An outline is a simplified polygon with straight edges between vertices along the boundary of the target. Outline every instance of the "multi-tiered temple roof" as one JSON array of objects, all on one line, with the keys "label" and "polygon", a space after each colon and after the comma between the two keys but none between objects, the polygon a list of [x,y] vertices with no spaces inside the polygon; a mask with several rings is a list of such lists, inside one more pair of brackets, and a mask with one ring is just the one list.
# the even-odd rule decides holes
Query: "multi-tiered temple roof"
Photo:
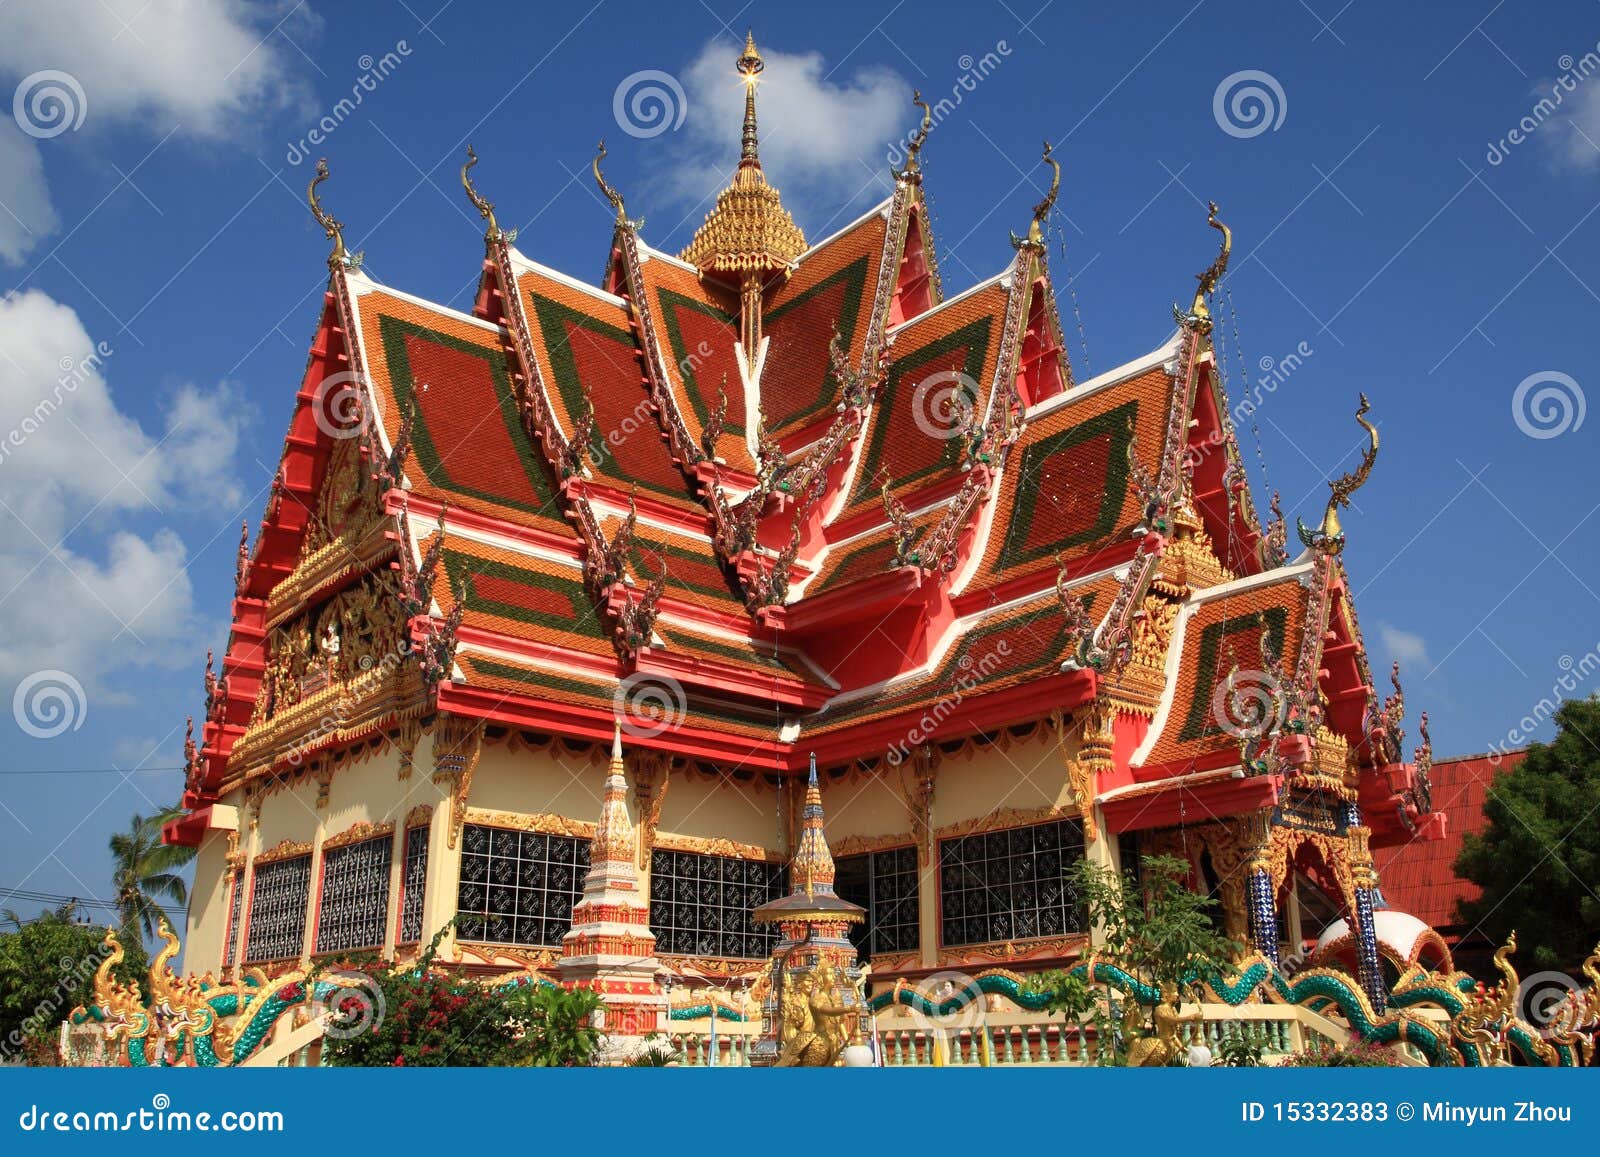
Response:
[{"label": "multi-tiered temple roof", "polygon": [[[241,561],[232,635],[193,764],[178,839],[196,839],[219,792],[327,746],[348,745],[434,711],[583,740],[608,741],[620,709],[631,742],[747,774],[875,762],[1020,726],[1077,727],[1083,743],[1075,784],[1119,831],[1277,807],[1297,779],[1358,796],[1379,845],[1436,823],[1372,681],[1338,549],[1343,536],[1319,537],[1293,562],[1282,553],[1282,524],[1264,530],[1246,485],[1210,334],[1207,296],[1225,266],[1226,248],[1178,325],[1148,353],[1088,381],[1075,378],[1064,344],[1044,232],[1055,190],[1011,249],[1001,238],[991,278],[954,293],[941,280],[918,159],[927,120],[889,197],[831,236],[808,243],[759,165],[753,41],[739,64],[750,85],[740,166],[682,256],[653,249],[594,167],[617,211],[599,286],[543,265],[517,248],[463,169],[463,183],[489,223],[480,285],[470,314],[377,283],[344,251],[337,223],[312,202],[336,244],[322,318],[262,527]],[[402,664],[378,693],[320,731],[293,713],[320,685],[268,638],[354,575],[374,576],[375,599],[403,608]],[[1276,725],[1263,737],[1227,723],[1246,677],[1262,682]],[[1152,329],[1166,327],[1153,293]]]}]

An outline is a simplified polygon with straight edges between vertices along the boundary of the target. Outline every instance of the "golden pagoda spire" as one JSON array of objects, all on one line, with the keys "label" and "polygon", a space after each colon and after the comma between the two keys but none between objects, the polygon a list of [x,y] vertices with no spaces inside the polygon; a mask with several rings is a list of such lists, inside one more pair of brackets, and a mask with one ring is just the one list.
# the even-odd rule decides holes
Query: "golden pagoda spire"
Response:
[{"label": "golden pagoda spire", "polygon": [[806,896],[814,896],[817,891],[832,893],[835,876],[835,864],[824,833],[824,816],[814,752],[810,758],[807,787],[802,813],[801,830],[797,848],[791,863],[791,879],[796,892],[803,891]]},{"label": "golden pagoda spire", "polygon": [[755,92],[759,74],[766,67],[753,38],[753,30],[747,30],[747,42],[743,53],[737,61],[736,68],[743,79],[746,90],[745,110],[741,141],[741,167],[748,165],[759,166]]},{"label": "golden pagoda spire", "polygon": [[741,307],[741,341],[747,361],[753,366],[760,350],[764,293],[770,277],[786,278],[797,257],[807,249],[804,234],[782,205],[778,190],[767,183],[759,158],[755,95],[757,78],[765,66],[751,34],[735,66],[746,87],[740,161],[729,186],[717,195],[716,203],[680,257],[697,268],[702,278],[735,282],[739,287]]},{"label": "golden pagoda spire", "polygon": [[627,811],[627,784],[621,737],[621,726],[619,720],[615,727],[610,761],[604,786],[600,817],[594,835],[591,852],[591,862],[604,861],[625,862],[630,865],[635,861],[635,839],[633,825]]}]

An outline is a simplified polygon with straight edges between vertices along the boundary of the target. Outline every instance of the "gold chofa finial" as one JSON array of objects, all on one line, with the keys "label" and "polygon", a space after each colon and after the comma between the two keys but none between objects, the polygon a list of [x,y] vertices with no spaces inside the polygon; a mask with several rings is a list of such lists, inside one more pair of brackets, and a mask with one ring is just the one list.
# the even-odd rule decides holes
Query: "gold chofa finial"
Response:
[{"label": "gold chofa finial", "polygon": [[335,268],[347,262],[348,256],[342,236],[342,223],[322,208],[317,191],[319,185],[330,176],[327,160],[323,158],[318,161],[316,174],[308,186],[307,197],[311,212],[323,229],[327,238],[335,243],[328,260],[329,268]]},{"label": "gold chofa finial", "polygon": [[1212,321],[1207,300],[1226,270],[1231,253],[1232,235],[1228,226],[1217,218],[1218,207],[1215,202],[1209,202],[1208,225],[1222,233],[1222,244],[1218,256],[1206,270],[1197,276],[1198,285],[1187,321],[1189,325],[1203,334],[1209,333],[1212,327]]},{"label": "gold chofa finial", "polygon": [[1048,193],[1034,208],[1028,236],[1029,242],[1036,245],[1042,244],[1044,224],[1058,197],[1061,177],[1061,166],[1053,157],[1052,145],[1046,140],[1043,145],[1042,161],[1052,167],[1052,179]]},{"label": "gold chofa finial", "polygon": [[1313,532],[1297,518],[1297,533],[1303,545],[1330,555],[1339,555],[1345,546],[1345,537],[1337,512],[1339,507],[1349,507],[1351,496],[1364,485],[1374,465],[1379,450],[1379,435],[1375,426],[1365,417],[1370,408],[1366,395],[1361,392],[1359,406],[1355,416],[1357,422],[1367,433],[1370,445],[1363,452],[1362,462],[1356,469],[1329,483],[1331,494],[1326,506],[1321,526]]},{"label": "gold chofa finial", "polygon": [[468,197],[487,223],[486,241],[493,242],[501,236],[494,213],[494,204],[482,196],[476,189],[470,177],[470,170],[479,162],[473,146],[469,143],[467,147],[467,160],[461,168],[461,181]]},{"label": "gold chofa finial", "polygon": [[615,210],[617,224],[624,224],[627,220],[623,198],[619,191],[607,182],[601,171],[601,161],[608,155],[604,140],[602,138],[598,143],[596,155],[592,163],[593,174],[600,191]]},{"label": "gold chofa finial", "polygon": [[920,152],[932,127],[931,107],[922,97],[919,89],[913,89],[913,102],[922,112],[920,125],[908,142],[906,164],[905,169],[898,175],[903,179],[913,181],[920,179]]}]

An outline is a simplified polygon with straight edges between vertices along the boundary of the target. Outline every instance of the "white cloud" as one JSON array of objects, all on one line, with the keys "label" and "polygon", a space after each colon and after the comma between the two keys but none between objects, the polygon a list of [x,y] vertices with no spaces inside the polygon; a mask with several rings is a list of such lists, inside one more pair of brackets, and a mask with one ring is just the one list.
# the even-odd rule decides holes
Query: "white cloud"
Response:
[{"label": "white cloud", "polygon": [[1600,75],[1589,79],[1568,108],[1559,117],[1554,126],[1558,165],[1582,172],[1591,172],[1600,166]]},{"label": "white cloud", "polygon": [[[0,297],[0,521],[0,686],[47,667],[70,672],[87,686],[106,688],[108,673],[130,665],[166,665],[191,659],[191,640],[209,633],[194,609],[186,546],[167,522],[177,509],[203,509],[230,523],[241,493],[229,465],[247,415],[236,391],[226,385],[210,391],[183,385],[167,405],[161,438],[148,433],[137,419],[119,408],[103,377],[117,355],[106,343],[96,347],[74,311],[37,290]],[[159,525],[148,533],[136,529],[154,519]]]},{"label": "white cloud", "polygon": [[[780,188],[790,212],[832,214],[845,205],[883,197],[889,181],[889,145],[915,126],[917,113],[911,102],[911,85],[890,68],[868,65],[844,75],[833,75],[820,52],[790,53],[762,48],[765,65],[757,90],[761,160],[769,181]],[[680,75],[688,104],[681,138],[672,143],[678,162],[669,177],[669,193],[693,203],[722,188],[738,159],[745,90],[733,67],[741,47],[724,38],[708,43]]]},{"label": "white cloud", "polygon": [[[0,107],[8,117],[22,98],[22,118],[0,125],[0,261],[18,265],[58,224],[41,163],[41,147],[53,147],[79,131],[91,133],[104,125],[133,125],[164,135],[174,130],[191,137],[218,139],[237,135],[269,111],[301,102],[308,93],[299,75],[299,54],[286,37],[306,35],[318,22],[303,4],[249,8],[235,0],[100,0],[68,10],[60,0],[11,0],[0,5],[0,78],[8,82],[0,92]],[[47,70],[55,76],[29,85],[27,79]],[[31,97],[47,93],[34,113]]]},{"label": "white cloud", "polygon": [[18,264],[46,237],[58,228],[59,220],[51,203],[37,140],[25,135],[11,120],[0,120],[0,261]]},{"label": "white cloud", "polygon": [[191,133],[220,136],[245,118],[281,105],[298,96],[289,73],[292,58],[298,55],[284,36],[303,32],[308,18],[300,5],[279,24],[276,11],[259,6],[252,9],[236,0],[97,0],[73,16],[56,0],[14,0],[0,8],[0,72],[20,79],[44,68],[71,73],[86,93],[88,122],[97,117],[121,120],[151,118],[165,132],[175,120]]},{"label": "white cloud", "polygon": [[1431,668],[1433,664],[1428,655],[1426,642],[1420,635],[1380,622],[1378,626],[1381,644],[1385,651],[1392,659],[1399,660],[1403,666]]}]

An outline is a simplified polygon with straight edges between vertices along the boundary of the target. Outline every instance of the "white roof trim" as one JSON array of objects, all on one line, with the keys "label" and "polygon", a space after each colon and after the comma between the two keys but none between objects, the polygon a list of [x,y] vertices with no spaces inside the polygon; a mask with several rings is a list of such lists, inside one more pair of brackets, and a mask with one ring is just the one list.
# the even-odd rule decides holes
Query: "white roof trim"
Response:
[{"label": "white roof trim", "polygon": [[531,260],[515,248],[511,248],[511,259],[514,270],[534,272],[549,278],[602,302],[624,309],[628,307],[626,299],[606,292],[560,271]]},{"label": "white roof trim", "polygon": [[857,228],[874,217],[884,217],[892,206],[894,198],[892,194],[852,221],[807,248],[796,260],[795,264],[798,266],[825,246]]},{"label": "white roof trim", "polygon": [[[448,509],[445,514],[446,535],[451,538],[459,538],[497,547],[524,557],[541,559],[581,572],[581,563],[567,555],[531,544],[515,538],[479,528],[452,523]],[[420,549],[422,531],[415,531],[414,536]],[[435,527],[428,525],[427,532],[432,533]]]},{"label": "white roof trim", "polygon": [[885,328],[886,335],[897,335],[908,327],[932,318],[944,310],[966,299],[1000,284],[1013,274],[1014,270],[1009,264],[1005,269],[993,276],[972,286],[958,294],[944,299],[936,305],[897,325]]},{"label": "white roof trim", "polygon": [[1042,401],[1025,411],[1023,421],[1031,423],[1065,406],[1145,372],[1173,358],[1178,350],[1178,334],[1174,334],[1168,342],[1134,360],[1119,366]]},{"label": "white roof trim", "polygon": [[375,292],[385,294],[426,308],[460,322],[488,331],[498,333],[502,327],[479,318],[427,299],[366,278],[347,278],[353,304],[361,297]]},{"label": "white roof trim", "polygon": [[635,233],[636,244],[640,252],[641,263],[646,260],[660,260],[689,272],[698,274],[698,270],[691,264],[674,255],[655,248],[647,243]]}]

